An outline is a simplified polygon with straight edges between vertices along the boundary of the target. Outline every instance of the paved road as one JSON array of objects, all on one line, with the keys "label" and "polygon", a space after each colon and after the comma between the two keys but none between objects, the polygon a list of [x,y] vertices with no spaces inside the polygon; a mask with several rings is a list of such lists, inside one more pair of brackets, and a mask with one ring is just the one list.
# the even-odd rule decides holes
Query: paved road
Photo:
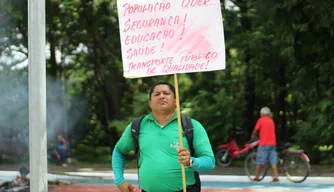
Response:
[{"label": "paved road", "polygon": [[[119,190],[114,186],[97,186],[77,185],[74,187],[60,188],[54,189],[50,189],[49,192],[119,192]],[[210,188],[205,188],[200,191],[205,192],[294,192],[296,191],[288,190],[277,190],[257,189],[228,189]]]},{"label": "paved road", "polygon": [[[201,175],[202,186],[212,188],[219,188],[242,189],[269,189],[300,190],[323,190],[334,191],[334,177],[309,177],[302,183],[293,183],[288,180],[285,176],[280,176],[280,184],[271,184],[271,176],[265,177],[262,182],[255,184],[249,181],[248,176],[234,175]],[[65,177],[72,176],[98,177],[101,178],[92,182],[113,183],[113,173],[103,172],[97,172],[93,173],[85,172],[77,173],[79,172],[67,172]],[[136,173],[125,173],[124,175],[125,179],[129,180],[132,184],[137,185],[138,177]],[[85,183],[85,180],[81,181]]]},{"label": "paved road", "polygon": [[[298,184],[290,182],[284,177],[280,177],[280,184],[270,184],[271,177],[267,176],[262,182],[255,184],[249,181],[246,176],[240,176],[226,175],[222,176],[214,175],[201,175],[202,184],[204,191],[238,192],[287,192],[298,191],[296,192],[306,191],[311,192],[334,191],[334,177],[309,177],[302,183]],[[74,172],[67,172],[68,175],[62,175],[48,174],[48,180],[68,180],[78,182],[78,185],[72,185],[65,188],[55,189],[49,191],[51,192],[70,191],[74,192],[78,191],[97,192],[97,191],[104,192],[118,191],[113,184],[114,182],[112,173],[108,172],[80,172],[82,173]],[[12,180],[19,173],[14,171],[0,171],[0,180],[5,181]],[[123,176],[134,185],[138,185],[137,178],[137,174],[133,173],[127,173]]]}]

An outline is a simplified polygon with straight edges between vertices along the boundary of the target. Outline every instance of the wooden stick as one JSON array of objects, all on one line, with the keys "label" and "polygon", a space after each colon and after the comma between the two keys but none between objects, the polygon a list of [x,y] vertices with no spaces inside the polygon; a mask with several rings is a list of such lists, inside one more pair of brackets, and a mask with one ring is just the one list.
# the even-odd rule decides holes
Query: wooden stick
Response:
[{"label": "wooden stick", "polygon": [[[176,104],[178,112],[178,128],[179,136],[180,148],[184,147],[183,146],[182,135],[181,118],[180,106],[179,99],[178,82],[177,78],[177,74],[174,74],[175,94],[176,92]],[[183,163],[181,166],[182,170],[182,174],[183,188],[183,192],[186,192],[186,184],[185,169]]]}]

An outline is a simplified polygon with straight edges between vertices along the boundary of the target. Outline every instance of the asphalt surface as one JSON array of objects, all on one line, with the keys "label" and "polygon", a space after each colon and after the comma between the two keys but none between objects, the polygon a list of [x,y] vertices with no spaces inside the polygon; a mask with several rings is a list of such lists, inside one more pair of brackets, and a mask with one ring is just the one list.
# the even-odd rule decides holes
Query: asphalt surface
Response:
[{"label": "asphalt surface", "polygon": [[[259,192],[264,190],[269,192],[294,191],[334,191],[334,177],[309,177],[302,183],[292,183],[285,176],[280,176],[280,183],[276,184],[271,184],[271,177],[269,176],[265,177],[264,180],[259,183],[253,184],[246,176],[234,175],[226,175],[222,176],[216,175],[201,175],[203,191],[224,191],[228,192],[233,191],[253,191]],[[102,192],[107,191],[118,191],[114,185],[114,181],[112,172],[65,172],[65,175],[52,174],[48,174],[48,180],[59,180],[72,182],[74,185],[63,186],[57,189],[53,189],[49,191],[59,192],[59,190],[66,191],[72,190],[74,192],[79,190],[84,191],[89,191],[93,192],[98,191]],[[15,178],[20,173],[16,171],[0,171],[0,181],[9,181]],[[136,173],[125,173],[124,178],[135,186],[138,186],[138,178]]]},{"label": "asphalt surface", "polygon": [[[303,183],[291,183],[282,173],[279,178],[281,183],[275,184],[271,184],[271,173],[269,172],[262,182],[254,184],[245,175],[243,168],[231,166],[233,167],[217,167],[212,171],[201,175],[202,187],[204,192],[208,191],[235,192],[297,192],[304,191],[311,192],[334,191],[334,167],[312,167],[310,176]],[[48,170],[49,170],[48,179],[51,180],[58,180],[69,181],[72,183],[67,186],[62,186],[48,190],[51,192],[76,192],[80,191],[85,192],[109,192],[120,191],[114,186],[113,174],[111,168],[107,166],[91,166],[75,165],[65,168],[49,165]],[[0,165],[0,181],[10,181],[15,178],[19,174],[18,170],[21,165]],[[136,169],[126,169],[125,178],[137,187],[138,183]]]}]

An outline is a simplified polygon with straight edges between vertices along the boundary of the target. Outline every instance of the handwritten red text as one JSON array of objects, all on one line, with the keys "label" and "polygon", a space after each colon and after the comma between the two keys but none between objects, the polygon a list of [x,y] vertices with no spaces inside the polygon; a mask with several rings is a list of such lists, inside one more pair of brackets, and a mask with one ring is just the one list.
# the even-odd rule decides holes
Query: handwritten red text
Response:
[{"label": "handwritten red text", "polygon": [[210,4],[207,4],[211,1],[209,0],[183,0],[182,3],[182,7],[188,8],[191,7],[207,6]]},{"label": "handwritten red text", "polygon": [[204,63],[194,63],[178,65],[164,65],[162,69],[163,72],[166,73],[176,72],[193,71],[198,71],[207,69],[207,63],[203,62]]},{"label": "handwritten red text", "polygon": [[149,75],[155,74],[156,72],[156,67],[152,67],[154,68],[149,68],[146,70],[146,74]]},{"label": "handwritten red text", "polygon": [[156,46],[149,47],[143,46],[144,47],[134,48],[130,48],[127,50],[127,54],[128,54],[127,58],[130,59],[133,57],[143,56],[147,56],[155,54],[155,52]]},{"label": "handwritten red text", "polygon": [[203,59],[209,60],[216,59],[218,57],[218,53],[216,52],[197,53],[193,53],[188,51],[184,51],[180,53],[181,57],[180,61],[182,62],[193,61],[197,61]]},{"label": "handwritten red text", "polygon": [[152,41],[156,41],[172,39],[174,37],[175,33],[176,32],[172,29],[164,29],[166,30],[162,30],[154,32],[140,33],[141,34],[130,35],[126,36],[124,44],[126,45],[140,43]]},{"label": "handwritten red text", "polygon": [[130,30],[132,31],[134,30],[138,30],[146,28],[159,27],[166,26],[171,26],[176,25],[180,23],[180,17],[178,16],[168,16],[170,17],[153,18],[149,19],[137,20],[133,21],[129,18],[125,23],[125,27],[123,31],[124,32],[126,32]]},{"label": "handwritten red text", "polygon": [[138,4],[131,4],[127,3],[123,5],[124,10],[125,8],[124,15],[125,16],[133,14],[153,13],[158,12],[163,12],[167,10],[171,7],[171,3],[169,2],[156,2],[158,3],[150,4],[146,4],[142,5]]},{"label": "handwritten red text", "polygon": [[133,62],[129,63],[129,66],[128,71],[139,70],[137,69],[148,68],[154,66],[165,65],[169,65],[173,64],[173,61],[174,57],[165,57],[167,58],[153,59],[149,60],[140,62]]}]

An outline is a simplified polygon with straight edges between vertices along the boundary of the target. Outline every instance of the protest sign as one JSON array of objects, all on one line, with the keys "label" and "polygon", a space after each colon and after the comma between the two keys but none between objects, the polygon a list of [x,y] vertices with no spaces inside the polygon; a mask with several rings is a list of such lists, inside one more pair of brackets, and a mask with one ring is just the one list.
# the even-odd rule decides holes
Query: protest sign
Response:
[{"label": "protest sign", "polygon": [[118,0],[117,2],[121,42],[124,77],[131,78],[183,73],[211,71],[225,69],[225,49],[223,27],[220,0],[144,0],[140,1],[136,0]]}]

